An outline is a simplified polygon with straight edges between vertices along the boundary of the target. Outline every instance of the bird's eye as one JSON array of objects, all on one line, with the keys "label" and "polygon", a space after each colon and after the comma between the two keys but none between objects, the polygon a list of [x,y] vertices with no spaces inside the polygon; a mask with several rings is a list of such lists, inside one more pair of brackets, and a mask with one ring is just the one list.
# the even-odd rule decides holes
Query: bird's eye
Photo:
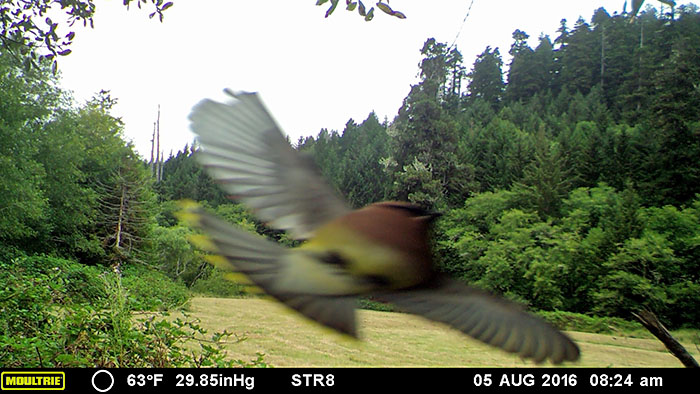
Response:
[{"label": "bird's eye", "polygon": [[381,275],[365,275],[361,277],[365,282],[380,288],[383,287],[387,287],[389,286],[391,282],[388,277]]},{"label": "bird's eye", "polygon": [[348,261],[342,257],[339,253],[331,251],[323,254],[319,257],[320,261],[324,263],[329,265],[333,265],[342,268],[348,267]]}]

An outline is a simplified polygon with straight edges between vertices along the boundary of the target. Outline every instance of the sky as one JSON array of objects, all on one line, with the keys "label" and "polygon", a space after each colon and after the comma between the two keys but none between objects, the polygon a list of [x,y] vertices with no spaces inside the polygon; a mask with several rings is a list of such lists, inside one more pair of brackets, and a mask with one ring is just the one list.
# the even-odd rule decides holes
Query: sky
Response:
[{"label": "sky", "polygon": [[[161,148],[167,157],[194,141],[187,118],[193,106],[204,98],[224,100],[223,89],[258,91],[283,130],[295,143],[300,136],[316,136],[322,128],[341,131],[348,120],[362,121],[374,110],[380,119],[393,119],[412,85],[417,82],[421,47],[428,37],[450,45],[460,33],[455,44],[462,54],[465,66],[470,69],[476,57],[488,46],[499,48],[507,65],[513,30],[521,29],[530,35],[530,44],[534,49],[542,32],[554,40],[561,19],[566,18],[570,28],[581,15],[589,22],[596,8],[603,7],[611,14],[622,11],[625,0],[474,0],[469,16],[464,20],[472,0],[393,0],[388,4],[408,17],[403,20],[389,16],[375,8],[375,19],[368,23],[355,12],[346,12],[343,1],[329,18],[323,18],[328,5],[317,7],[314,0],[173,0],[174,5],[166,11],[163,22],[148,18],[151,6],[140,10],[133,4],[128,12],[120,0],[96,0],[97,6],[93,29],[75,26],[76,35],[70,55],[58,59],[63,88],[72,92],[77,102],[82,103],[101,90],[109,90],[118,103],[111,113],[124,121],[124,135],[144,158],[150,158],[153,125],[160,104]],[[364,1],[368,9],[374,1]],[[661,3],[648,1],[656,7]]]}]

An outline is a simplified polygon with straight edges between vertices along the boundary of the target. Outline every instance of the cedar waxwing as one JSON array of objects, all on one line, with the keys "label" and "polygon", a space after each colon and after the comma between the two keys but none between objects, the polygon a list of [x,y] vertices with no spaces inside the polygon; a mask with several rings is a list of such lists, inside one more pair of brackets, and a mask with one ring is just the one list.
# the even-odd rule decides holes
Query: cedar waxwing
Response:
[{"label": "cedar waxwing", "polygon": [[540,362],[548,358],[554,363],[579,359],[579,349],[571,339],[541,319],[525,312],[519,305],[457,281],[437,272],[432,260],[429,244],[429,227],[437,215],[412,204],[401,202],[379,202],[353,212],[324,182],[312,162],[292,148],[256,93],[233,93],[227,90],[234,100],[227,104],[204,100],[194,107],[189,119],[201,147],[197,155],[199,161],[232,197],[246,204],[262,220],[274,228],[288,231],[293,238],[306,241],[298,248],[287,248],[235,227],[197,208],[192,208],[183,215],[208,234],[210,249],[223,257],[216,266],[241,273],[266,293],[312,320],[343,333],[357,337],[355,311],[357,297],[364,296],[392,304],[401,310],[449,325],[483,342]]}]

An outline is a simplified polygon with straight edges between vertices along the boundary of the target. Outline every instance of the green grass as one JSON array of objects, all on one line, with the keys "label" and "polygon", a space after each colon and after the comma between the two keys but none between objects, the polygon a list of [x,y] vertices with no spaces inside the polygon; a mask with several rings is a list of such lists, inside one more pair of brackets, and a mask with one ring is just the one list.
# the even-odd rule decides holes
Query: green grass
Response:
[{"label": "green grass", "polygon": [[[190,304],[191,316],[201,319],[201,325],[211,332],[227,330],[241,336],[246,336],[248,340],[228,346],[227,350],[230,357],[247,360],[256,358],[257,353],[265,353],[265,363],[278,367],[305,366],[338,366],[357,367],[404,366],[525,367],[535,365],[518,357],[483,344],[443,325],[408,314],[363,310],[358,311],[361,341],[342,336],[309,321],[277,303],[262,299],[235,299],[195,297]],[[566,365],[577,367],[681,367],[680,362],[666,351],[658,340],[651,338],[633,338],[622,335],[593,334],[573,331],[567,333],[580,345],[582,356],[579,362]],[[696,345],[686,340],[683,345],[698,359],[698,352]],[[681,340],[692,337],[686,334]]]}]

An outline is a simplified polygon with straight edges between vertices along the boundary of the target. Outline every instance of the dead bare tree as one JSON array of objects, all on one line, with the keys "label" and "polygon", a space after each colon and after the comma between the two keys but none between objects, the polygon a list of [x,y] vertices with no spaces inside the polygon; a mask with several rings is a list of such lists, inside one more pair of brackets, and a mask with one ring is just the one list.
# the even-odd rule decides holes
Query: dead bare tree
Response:
[{"label": "dead bare tree", "polygon": [[120,270],[123,263],[130,261],[138,261],[138,257],[142,250],[145,230],[150,219],[147,206],[148,202],[144,197],[148,192],[148,184],[132,169],[122,168],[112,176],[110,184],[98,184],[99,193],[100,223],[104,231],[102,235],[102,244],[115,270]]},{"label": "dead bare tree", "polygon": [[700,366],[697,362],[681,343],[677,341],[663,325],[654,313],[647,309],[643,309],[636,313],[632,313],[642,324],[646,328],[664,344],[669,351],[683,363],[686,367],[695,368],[699,368]]},{"label": "dead bare tree", "polygon": [[153,128],[153,132],[151,142],[151,155],[149,163],[151,175],[152,178],[156,177],[155,176],[155,163],[154,156],[155,150],[156,128],[156,122],[154,122]]},{"label": "dead bare tree", "polygon": [[151,172],[151,176],[158,182],[162,179],[164,156],[163,158],[163,153],[160,148],[160,105],[158,105],[156,121],[154,123],[154,127],[151,142],[151,156],[149,164]]}]

